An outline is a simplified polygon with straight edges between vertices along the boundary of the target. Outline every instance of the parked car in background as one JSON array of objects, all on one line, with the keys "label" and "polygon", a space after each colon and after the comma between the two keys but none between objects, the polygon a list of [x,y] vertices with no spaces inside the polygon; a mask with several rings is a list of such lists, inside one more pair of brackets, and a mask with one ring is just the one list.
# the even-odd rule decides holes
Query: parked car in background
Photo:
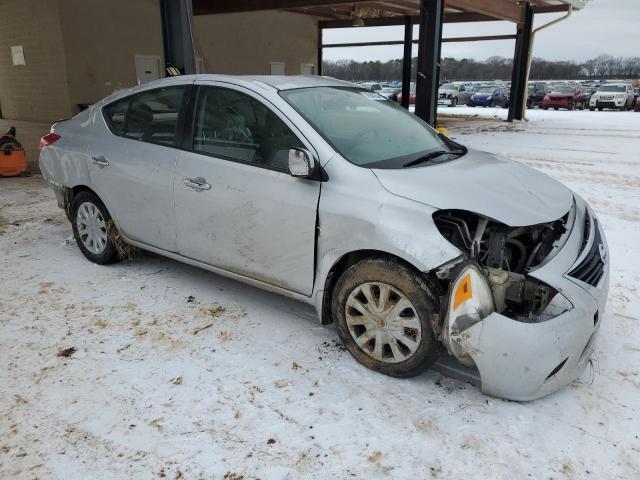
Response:
[{"label": "parked car in background", "polygon": [[633,108],[634,92],[632,84],[628,83],[609,83],[600,86],[596,92],[591,96],[589,104],[589,110],[593,111],[597,109],[601,111],[605,109],[625,110],[629,110]]},{"label": "parked car in background", "polygon": [[585,105],[588,107],[591,98],[597,89],[597,87],[593,86],[583,86],[583,97]]},{"label": "parked car in background", "polygon": [[401,93],[401,89],[396,88],[392,87],[383,87],[382,90],[375,92],[393,101],[397,101],[397,96]]},{"label": "parked car in background", "polygon": [[[416,97],[416,84],[415,82],[411,82],[410,86],[409,105],[415,105]],[[397,103],[402,103],[402,92],[401,92],[397,95],[396,99]]]},{"label": "parked car in background", "polygon": [[532,108],[541,107],[545,96],[547,92],[545,83],[540,82],[529,82],[528,87],[527,108]]},{"label": "parked car in background", "polygon": [[438,106],[444,106],[455,107],[460,103],[460,94],[466,92],[467,87],[463,84],[446,83],[441,86],[438,92]]},{"label": "parked car in background", "polygon": [[561,108],[563,109],[572,110],[577,109],[582,110],[586,107],[582,87],[576,84],[558,84],[553,86],[544,98],[542,108],[547,111],[550,108],[557,110]]},{"label": "parked car in background", "polygon": [[383,88],[381,84],[382,83],[374,82],[364,82],[359,85],[374,92],[378,92],[379,93]]},{"label": "parked car in background", "polygon": [[[603,228],[587,202],[557,181],[521,163],[464,147],[438,132],[396,104],[354,84],[321,77],[244,77],[201,75],[163,79],[114,94],[71,119],[57,122],[41,141],[40,169],[68,216],[78,248],[89,261],[104,265],[118,261],[119,241],[313,305],[323,325],[333,323],[347,351],[364,366],[392,377],[411,377],[430,367],[445,348],[463,364],[477,371],[484,393],[516,400],[529,400],[550,394],[575,380],[586,369],[603,317],[609,285],[609,257]],[[250,342],[238,348],[239,354],[252,355]]]},{"label": "parked car in background", "polygon": [[465,85],[465,90],[458,93],[458,104],[463,105],[467,105],[472,95],[478,92],[482,87],[482,85],[474,84]]},{"label": "parked car in background", "polygon": [[640,112],[640,95],[636,100],[634,111],[636,112]]},{"label": "parked car in background", "polygon": [[500,87],[483,87],[471,96],[467,104],[468,106],[473,107],[479,106],[484,107],[500,107],[507,108],[509,100],[503,89]]}]

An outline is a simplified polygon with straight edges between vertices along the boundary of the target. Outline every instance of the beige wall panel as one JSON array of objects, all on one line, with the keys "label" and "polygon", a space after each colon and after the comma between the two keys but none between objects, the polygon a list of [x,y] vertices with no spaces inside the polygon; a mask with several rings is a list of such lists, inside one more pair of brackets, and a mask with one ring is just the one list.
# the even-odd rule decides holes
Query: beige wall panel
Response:
[{"label": "beige wall panel", "polygon": [[[59,19],[57,2],[49,0],[0,0],[0,109],[4,118],[12,119],[45,121],[51,122],[57,119],[67,117],[71,114],[66,72],[66,64]],[[10,46],[23,46],[25,61],[25,66],[13,66]]]},{"label": "beige wall panel", "polygon": [[286,75],[299,75],[301,71],[301,64],[317,64],[317,19],[311,16],[279,11],[262,11],[245,13],[195,16],[196,43],[200,54],[204,59],[205,72],[210,73],[241,74],[270,74],[270,62],[284,62]]},{"label": "beige wall panel", "polygon": [[58,0],[67,64],[71,102],[73,108],[77,111],[77,104],[92,103],[111,93],[115,90],[136,85],[135,55],[152,55],[163,56],[163,48],[159,0]]}]

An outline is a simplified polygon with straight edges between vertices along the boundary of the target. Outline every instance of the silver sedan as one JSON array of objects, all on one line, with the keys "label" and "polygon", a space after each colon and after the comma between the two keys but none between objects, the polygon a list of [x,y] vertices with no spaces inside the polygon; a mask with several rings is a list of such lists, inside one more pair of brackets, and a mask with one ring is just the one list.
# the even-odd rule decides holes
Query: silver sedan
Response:
[{"label": "silver sedan", "polygon": [[586,202],[559,183],[524,165],[465,147],[440,134],[395,103],[367,89],[336,80],[317,77],[240,77],[201,75],[166,79],[120,92],[97,103],[74,118],[56,123],[41,142],[40,168],[70,220],[79,249],[91,261],[103,265],[118,261],[128,246],[138,247],[312,304],[323,324],[335,323],[343,344],[362,365],[395,377],[413,377],[431,366],[441,355],[450,355],[480,379],[484,393],[524,401],[551,393],[577,378],[588,363],[604,310],[609,281],[607,244],[600,224]]}]

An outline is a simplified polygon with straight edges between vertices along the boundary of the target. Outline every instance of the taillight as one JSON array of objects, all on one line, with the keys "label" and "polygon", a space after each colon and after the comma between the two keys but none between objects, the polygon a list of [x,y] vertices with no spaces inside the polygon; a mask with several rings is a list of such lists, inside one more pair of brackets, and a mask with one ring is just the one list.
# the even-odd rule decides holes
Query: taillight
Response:
[{"label": "taillight", "polygon": [[62,137],[58,134],[54,133],[49,133],[41,138],[40,142],[39,147],[40,150],[45,147],[54,143],[60,139]]}]

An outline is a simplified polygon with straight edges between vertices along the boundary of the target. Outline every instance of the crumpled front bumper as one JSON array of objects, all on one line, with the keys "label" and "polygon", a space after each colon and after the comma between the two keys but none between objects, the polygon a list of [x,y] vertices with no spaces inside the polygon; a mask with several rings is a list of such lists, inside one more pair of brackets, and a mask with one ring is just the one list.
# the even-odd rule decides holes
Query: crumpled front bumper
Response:
[{"label": "crumpled front bumper", "polygon": [[[588,363],[604,312],[609,286],[609,274],[608,251],[604,235],[601,229],[599,240],[602,245],[599,250],[604,262],[603,274],[595,287],[569,276],[574,266],[580,263],[593,245],[595,228],[601,228],[589,208],[583,200],[576,198],[576,221],[564,247],[550,262],[529,274],[553,287],[570,302],[569,308],[556,316],[532,324],[514,320],[498,313],[493,313],[453,338],[473,359],[480,375],[482,391],[490,395],[520,401],[536,399],[557,391],[579,377]],[[585,215],[590,215],[593,225],[587,244],[583,244]]]}]

